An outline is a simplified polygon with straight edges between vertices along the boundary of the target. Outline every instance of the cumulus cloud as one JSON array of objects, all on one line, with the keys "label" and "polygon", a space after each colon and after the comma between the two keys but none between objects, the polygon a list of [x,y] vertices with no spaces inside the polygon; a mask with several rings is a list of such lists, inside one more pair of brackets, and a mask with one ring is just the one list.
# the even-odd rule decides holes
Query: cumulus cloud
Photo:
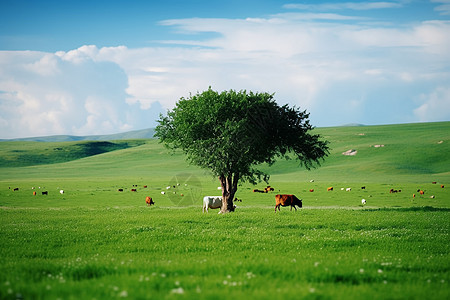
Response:
[{"label": "cumulus cloud", "polygon": [[[448,89],[443,88],[450,81],[450,21],[427,21],[399,26],[366,23],[363,18],[319,13],[290,12],[260,18],[230,19],[191,18],[165,20],[159,24],[188,35],[190,40],[161,41],[161,47],[131,49],[124,46],[99,48],[94,45],[87,45],[65,52],[48,53],[38,52],[0,52],[0,127],[3,137],[12,137],[51,134],[97,134],[136,129],[154,126],[159,113],[172,108],[178,99],[211,87],[216,90],[241,89],[274,93],[280,104],[296,105],[311,112],[313,124],[323,126],[357,123],[376,124],[433,120],[434,116],[445,119],[450,117],[438,113],[436,107],[447,107]],[[345,3],[329,9],[344,9],[363,10],[397,7],[400,2]],[[203,39],[201,33],[215,33]],[[420,105],[413,101],[421,98]]]},{"label": "cumulus cloud", "polygon": [[446,86],[447,87],[439,86],[434,91],[429,94],[423,95],[422,94],[420,98],[423,103],[419,107],[414,110],[414,114],[420,119],[418,120],[423,122],[430,121],[445,121],[450,119],[450,87]]},{"label": "cumulus cloud", "polygon": [[[93,134],[114,133],[125,130],[138,129],[154,126],[154,120],[149,120],[145,118],[149,111],[140,109],[136,111],[132,104],[126,102],[127,97],[128,77],[116,63],[106,61],[96,60],[95,56],[98,50],[95,46],[86,46],[66,53],[60,52],[55,54],[28,51],[24,52],[0,52],[0,118],[1,138],[8,138],[47,135],[64,134],[89,135]],[[143,118],[148,121],[147,126],[141,127]],[[134,111],[134,117],[130,117],[129,111]]]}]

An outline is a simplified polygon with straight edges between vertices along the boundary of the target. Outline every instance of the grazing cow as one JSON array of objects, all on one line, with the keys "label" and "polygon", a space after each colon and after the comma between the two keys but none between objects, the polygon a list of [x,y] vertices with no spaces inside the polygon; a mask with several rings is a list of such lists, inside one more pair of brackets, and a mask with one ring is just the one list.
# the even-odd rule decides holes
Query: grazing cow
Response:
[{"label": "grazing cow", "polygon": [[209,208],[214,209],[220,208],[222,205],[222,196],[205,196],[203,199],[203,203],[202,212],[208,212],[208,210]]},{"label": "grazing cow", "polygon": [[348,192],[351,191],[351,188],[346,188],[347,193]]},{"label": "grazing cow", "polygon": [[48,195],[48,191],[44,191],[43,190],[42,195]]},{"label": "grazing cow", "polygon": [[137,192],[137,189],[131,189],[131,192]]},{"label": "grazing cow", "polygon": [[363,206],[364,205],[366,204],[366,200],[364,199],[361,200]]},{"label": "grazing cow", "polygon": [[329,187],[328,186],[327,191],[333,191],[333,187]]},{"label": "grazing cow", "polygon": [[362,186],[361,189],[365,190],[367,188],[364,186]]},{"label": "grazing cow", "polygon": [[121,188],[117,190],[119,191],[117,192],[123,192],[123,189]]},{"label": "grazing cow", "polygon": [[151,197],[147,196],[145,202],[146,200],[147,206],[151,206],[153,204],[154,206],[155,203],[152,199]]},{"label": "grazing cow", "polygon": [[433,184],[437,184],[437,182],[435,181],[433,182],[431,183]]},{"label": "grazing cow", "polygon": [[417,197],[415,196],[417,195],[413,194],[413,198]]},{"label": "grazing cow", "polygon": [[444,185],[441,185],[441,188],[444,188]]},{"label": "grazing cow", "polygon": [[253,192],[264,193],[265,193],[265,191],[257,189],[254,189]]},{"label": "grazing cow", "polygon": [[165,192],[163,191],[160,192],[162,193],[160,194],[165,195]]},{"label": "grazing cow", "polygon": [[144,185],[143,188],[147,188],[147,185]]},{"label": "grazing cow", "polygon": [[60,190],[60,192],[59,190],[60,194],[64,194],[64,190]]},{"label": "grazing cow", "polygon": [[314,192],[314,189],[310,189],[309,192]]},{"label": "grazing cow", "polygon": [[272,186],[268,186],[264,189],[265,193],[271,192],[269,191],[274,191],[274,188],[270,187]]},{"label": "grazing cow", "polygon": [[19,188],[14,188],[13,191],[19,191]]},{"label": "grazing cow", "polygon": [[424,195],[425,192],[423,190],[419,190],[420,195]]},{"label": "grazing cow", "polygon": [[36,191],[33,191],[33,195],[36,196]]},{"label": "grazing cow", "polygon": [[300,208],[302,208],[302,202],[301,198],[300,200],[294,195],[290,195],[282,194],[284,195],[277,194],[275,197],[276,202],[275,209],[275,213],[277,209],[280,210],[280,206],[286,207],[284,206],[290,206],[291,208],[290,210],[292,211],[292,207],[294,207],[295,210],[297,210],[295,206],[297,205]]}]

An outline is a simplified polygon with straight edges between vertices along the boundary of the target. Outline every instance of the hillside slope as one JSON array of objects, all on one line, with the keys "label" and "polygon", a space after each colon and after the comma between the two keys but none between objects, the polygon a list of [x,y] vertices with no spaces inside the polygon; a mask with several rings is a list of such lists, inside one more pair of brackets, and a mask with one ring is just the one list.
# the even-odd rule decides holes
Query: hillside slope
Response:
[{"label": "hillside slope", "polygon": [[117,142],[97,141],[82,141],[78,142],[6,142],[0,143],[0,168],[9,167],[19,167],[62,163],[100,154],[112,151],[120,150],[140,145],[144,143],[143,141],[121,141]]},{"label": "hillside slope", "polygon": [[76,136],[68,135],[43,136],[39,137],[20,138],[4,140],[0,139],[0,142],[15,141],[24,141],[47,142],[58,142],[81,141],[112,141],[119,140],[142,139],[146,139],[153,138],[155,132],[153,128],[148,128],[150,129],[145,129],[132,131],[121,133],[105,135]]},{"label": "hillside slope", "polygon": [[[308,171],[302,168],[296,160],[280,160],[271,166],[264,165],[260,168],[270,174],[272,179],[283,181],[318,179],[331,182],[362,181],[381,182],[394,181],[429,180],[445,182],[450,181],[450,122],[352,127],[315,128],[315,132],[320,134],[330,142],[330,154],[319,168]],[[92,156],[87,155],[91,151],[89,147],[102,145],[91,142],[75,142],[47,143],[25,142],[0,142],[0,166],[3,171],[0,180],[11,178],[21,178],[25,175],[38,178],[44,176],[48,177],[67,178],[92,176],[97,178],[114,176],[135,177],[155,177],[168,179],[181,172],[190,172],[202,177],[210,176],[208,172],[188,165],[182,153],[170,153],[155,139],[134,141],[125,141],[106,144],[97,148],[103,154]],[[349,150],[356,150],[355,155],[349,156],[341,154]],[[16,168],[20,166],[29,166],[24,168]],[[52,164],[43,166],[39,164]]]}]

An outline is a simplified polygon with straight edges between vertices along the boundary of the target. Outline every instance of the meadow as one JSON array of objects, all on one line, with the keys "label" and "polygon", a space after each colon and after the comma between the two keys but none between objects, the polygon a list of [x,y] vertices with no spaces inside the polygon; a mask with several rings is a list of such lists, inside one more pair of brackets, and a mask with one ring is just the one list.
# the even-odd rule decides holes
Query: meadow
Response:
[{"label": "meadow", "polygon": [[[9,161],[0,166],[0,299],[103,299],[118,298],[141,299],[300,299],[448,299],[450,295],[450,238],[450,122],[434,123],[376,126],[320,128],[314,129],[330,142],[331,154],[319,169],[308,171],[301,169],[295,161],[279,161],[274,165],[261,167],[271,174],[270,184],[276,191],[267,194],[253,193],[252,189],[265,187],[265,182],[255,186],[244,184],[239,187],[236,212],[220,216],[213,210],[207,214],[201,212],[201,198],[205,195],[219,195],[218,181],[203,170],[188,165],[180,153],[170,153],[155,140],[133,140],[116,142],[118,146],[103,143],[101,155],[81,150],[78,142],[45,143],[25,142],[0,142],[0,155]],[[295,212],[283,207],[281,212],[274,213],[274,197],[276,193],[293,193],[303,200],[303,208]],[[144,202],[148,194],[157,204],[148,208]],[[358,151],[354,157],[341,155],[350,148]],[[28,158],[26,164],[18,162],[18,152]],[[63,157],[57,147],[73,154]],[[49,163],[45,164],[40,163],[44,155]],[[391,187],[402,192],[389,193]],[[417,194],[418,189],[425,190],[425,195]],[[364,207],[360,202],[363,198],[368,202]],[[350,193],[340,189],[351,187]]]}]

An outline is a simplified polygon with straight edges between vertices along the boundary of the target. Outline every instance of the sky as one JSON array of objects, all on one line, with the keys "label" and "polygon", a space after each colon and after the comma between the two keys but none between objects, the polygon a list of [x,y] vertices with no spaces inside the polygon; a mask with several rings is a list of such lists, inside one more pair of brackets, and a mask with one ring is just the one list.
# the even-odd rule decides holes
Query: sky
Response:
[{"label": "sky", "polygon": [[211,88],[218,91],[235,90],[272,93],[280,105],[288,104],[309,112],[311,124],[317,127],[338,126],[348,124],[378,125],[423,122],[450,121],[450,0],[312,1],[246,0],[198,0],[100,1],[1,0],[0,5],[0,139],[55,135],[92,135],[116,133],[155,127],[160,115],[173,108],[179,99]]}]

